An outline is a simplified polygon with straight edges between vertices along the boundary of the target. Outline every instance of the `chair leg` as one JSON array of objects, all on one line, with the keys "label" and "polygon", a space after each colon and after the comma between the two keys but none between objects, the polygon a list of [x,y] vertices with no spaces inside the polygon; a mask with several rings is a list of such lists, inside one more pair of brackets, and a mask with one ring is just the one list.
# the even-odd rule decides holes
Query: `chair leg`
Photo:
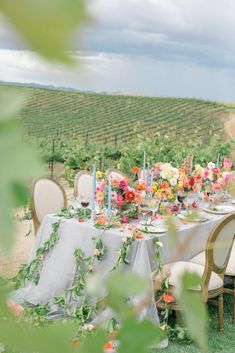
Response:
[{"label": "chair leg", "polygon": [[224,323],[223,306],[223,293],[221,293],[218,297],[218,316],[219,326],[219,330],[220,332],[224,332]]},{"label": "chair leg", "polygon": [[233,304],[232,302],[233,308],[233,322],[232,320],[234,326],[235,324],[235,275],[233,278]]}]

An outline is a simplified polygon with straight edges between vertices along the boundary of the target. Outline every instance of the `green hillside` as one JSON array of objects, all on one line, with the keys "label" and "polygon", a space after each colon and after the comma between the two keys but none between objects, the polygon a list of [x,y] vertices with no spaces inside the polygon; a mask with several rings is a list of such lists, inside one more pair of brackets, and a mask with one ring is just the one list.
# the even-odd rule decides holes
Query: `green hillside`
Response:
[{"label": "green hillside", "polygon": [[206,139],[209,133],[223,133],[223,124],[220,118],[226,118],[229,108],[224,105],[213,102],[193,99],[171,98],[141,97],[137,96],[113,95],[75,92],[43,88],[35,88],[1,84],[0,88],[7,87],[23,91],[27,94],[27,102],[24,109],[19,116],[25,128],[26,133],[38,137],[55,137],[59,135],[68,136],[80,136],[90,142],[113,142],[116,138],[118,141],[126,139],[134,133],[134,128],[136,132],[146,130],[153,135],[162,134],[172,134],[176,139],[183,138],[192,138],[196,135]]}]

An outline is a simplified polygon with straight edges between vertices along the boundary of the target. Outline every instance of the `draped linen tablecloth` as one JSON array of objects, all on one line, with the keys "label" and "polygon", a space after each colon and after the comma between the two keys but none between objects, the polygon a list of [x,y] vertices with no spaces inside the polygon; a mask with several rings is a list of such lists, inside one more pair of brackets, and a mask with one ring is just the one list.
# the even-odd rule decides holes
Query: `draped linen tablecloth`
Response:
[{"label": "draped linen tablecloth", "polygon": [[[81,248],[87,257],[93,255],[95,245],[92,239],[93,236],[100,236],[101,230],[94,227],[91,221],[80,223],[75,219],[61,219],[61,223],[58,231],[59,239],[49,253],[45,255],[39,281],[37,285],[29,281],[25,287],[20,289],[13,293],[12,297],[15,302],[20,303],[38,304],[51,303],[51,309],[48,318],[58,318],[63,317],[67,314],[56,305],[53,302],[54,297],[62,294],[65,289],[71,287],[73,284],[76,272],[76,268],[74,252],[77,248]],[[162,255],[165,263],[171,262],[178,250],[169,247],[169,238],[167,232],[162,234],[147,235],[142,239],[137,239],[133,242],[129,255],[130,265],[123,265],[123,269],[128,269],[148,279],[152,287],[152,271],[156,269],[158,264],[154,260],[154,247],[152,237],[157,235],[163,244],[162,251]],[[186,225],[182,224],[178,232],[180,243],[184,243],[190,235],[191,239],[185,252],[176,260],[188,260],[193,256],[205,249],[206,242],[211,231],[214,227],[224,216],[219,215],[208,215],[209,220],[203,223],[191,223]],[[107,248],[107,252],[103,261],[95,261],[94,266],[94,271],[99,273],[104,277],[108,276],[112,267],[117,260],[118,256],[118,252],[123,238],[132,233],[129,229],[122,232],[116,228],[112,228],[102,233],[102,240]],[[59,219],[56,215],[47,215],[44,219],[37,234],[30,261],[35,257],[36,251],[50,236],[52,229],[52,224]],[[141,317],[147,318],[158,325],[160,321],[153,297],[151,304],[141,313]],[[102,320],[112,317],[112,313],[108,309],[93,319],[95,324]],[[70,298],[70,305],[79,306],[79,301],[75,302]]]}]

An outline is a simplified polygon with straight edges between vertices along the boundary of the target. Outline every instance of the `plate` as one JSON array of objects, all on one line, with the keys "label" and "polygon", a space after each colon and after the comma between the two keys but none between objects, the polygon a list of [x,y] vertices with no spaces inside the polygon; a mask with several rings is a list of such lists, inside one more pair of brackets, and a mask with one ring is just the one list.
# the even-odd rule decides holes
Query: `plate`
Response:
[{"label": "plate", "polygon": [[166,227],[162,226],[161,227],[149,226],[145,227],[141,225],[137,228],[144,232],[153,233],[166,233],[168,231]]},{"label": "plate", "polygon": [[[192,223],[202,223],[208,220],[208,217],[204,216],[205,215],[200,215],[200,216],[192,221]],[[180,215],[176,216],[180,219],[185,220],[187,220],[186,216],[182,214],[178,214]]]},{"label": "plate", "polygon": [[230,213],[234,211],[235,211],[235,208],[233,206],[227,205],[217,205],[216,207],[212,208],[204,208],[204,212],[205,211],[209,213],[217,214],[221,214],[221,215]]}]

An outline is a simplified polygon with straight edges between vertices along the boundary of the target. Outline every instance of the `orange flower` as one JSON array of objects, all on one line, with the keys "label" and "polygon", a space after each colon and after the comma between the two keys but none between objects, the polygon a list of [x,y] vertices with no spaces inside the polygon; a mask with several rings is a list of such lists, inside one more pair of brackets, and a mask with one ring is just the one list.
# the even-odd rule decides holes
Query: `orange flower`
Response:
[{"label": "orange flower", "polygon": [[171,209],[167,208],[165,212],[166,212],[166,215],[171,215],[172,213]]},{"label": "orange flower", "polygon": [[135,174],[138,174],[140,172],[140,168],[136,166],[134,166],[131,168],[131,172]]},{"label": "orange flower", "polygon": [[137,189],[136,187],[137,191],[142,191],[146,190],[146,185],[144,184],[138,184]]},{"label": "orange flower", "polygon": [[112,350],[114,347],[113,343],[110,341],[106,343],[103,347],[104,352],[109,351],[107,350]]},{"label": "orange flower", "polygon": [[125,176],[124,179],[128,184],[129,182],[129,177],[127,176]]},{"label": "orange flower", "polygon": [[169,187],[169,183],[166,181],[162,182],[162,183],[160,187],[162,189],[167,189]]},{"label": "orange flower", "polygon": [[135,203],[138,204],[141,202],[141,198],[140,194],[136,193],[135,194]]},{"label": "orange flower", "polygon": [[127,202],[131,202],[135,200],[135,193],[132,191],[127,191],[125,195],[125,198]]},{"label": "orange flower", "polygon": [[76,338],[74,339],[70,342],[70,346],[72,347],[76,347],[78,344],[79,340],[80,339]]},{"label": "orange flower", "polygon": [[101,215],[97,217],[97,223],[101,225],[105,225],[107,220],[106,221],[106,217],[103,215]]},{"label": "orange flower", "polygon": [[134,232],[134,235],[136,239],[140,239],[144,238],[144,236],[142,232],[140,230],[136,229]]},{"label": "orange flower", "polygon": [[115,179],[114,178],[111,182],[112,186],[118,186],[119,185],[119,181]]},{"label": "orange flower", "polygon": [[172,193],[172,189],[169,187],[168,186],[165,190],[166,195],[170,195]]},{"label": "orange flower", "polygon": [[163,296],[163,301],[167,303],[172,303],[176,301],[176,299],[172,296],[168,294],[165,293]]}]

